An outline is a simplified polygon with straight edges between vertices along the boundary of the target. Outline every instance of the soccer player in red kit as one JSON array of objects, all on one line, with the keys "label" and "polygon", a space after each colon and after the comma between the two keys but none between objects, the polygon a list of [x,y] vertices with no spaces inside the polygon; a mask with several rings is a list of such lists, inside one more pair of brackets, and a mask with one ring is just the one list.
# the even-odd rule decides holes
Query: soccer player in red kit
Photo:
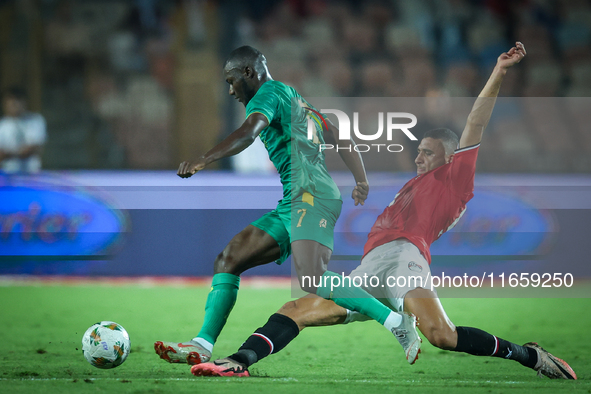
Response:
[{"label": "soccer player in red kit", "polygon": [[[417,176],[404,185],[392,202],[377,219],[368,236],[361,264],[350,274],[351,278],[377,277],[380,284],[386,284],[388,278],[408,277],[405,287],[393,286],[364,286],[367,291],[395,311],[407,311],[417,316],[420,330],[430,343],[442,349],[483,356],[499,357],[514,360],[550,378],[576,379],[576,375],[567,363],[552,355],[532,341],[521,346],[497,337],[477,328],[455,326],[447,316],[435,291],[430,290],[430,245],[460,219],[469,200],[473,197],[475,166],[483,132],[490,119],[502,81],[509,67],[521,61],[526,54],[523,44],[518,42],[509,51],[500,55],[491,76],[474,104],[460,139],[449,129],[437,129],[427,132],[420,143],[416,160]],[[359,313],[349,311],[327,300],[314,296],[307,296],[298,300],[288,302],[277,313],[292,320],[291,327],[278,330],[269,322],[254,333],[237,352],[227,358],[193,366],[191,372],[195,375],[230,376],[248,376],[248,367],[267,355],[276,352],[273,345],[276,340],[283,344],[292,339],[305,327],[336,324],[369,319]]]},{"label": "soccer player in red kit", "polygon": [[[370,232],[364,248],[364,256],[377,247],[401,238],[417,247],[430,265],[431,259],[429,248],[431,244],[445,232],[453,227],[465,212],[466,204],[473,196],[474,177],[479,144],[460,148],[454,152],[452,147],[446,149],[446,145],[457,146],[457,137],[450,129],[436,129],[426,132],[418,148],[418,155],[415,161],[417,165],[417,176],[404,185],[392,202],[377,219]],[[451,149],[447,165],[440,165],[432,159],[442,150],[447,153]]]}]

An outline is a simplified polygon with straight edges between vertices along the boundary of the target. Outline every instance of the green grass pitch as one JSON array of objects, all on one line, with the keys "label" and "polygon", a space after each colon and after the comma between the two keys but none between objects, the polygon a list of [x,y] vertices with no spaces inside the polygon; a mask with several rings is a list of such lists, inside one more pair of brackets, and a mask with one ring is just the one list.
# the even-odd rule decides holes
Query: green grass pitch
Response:
[{"label": "green grass pitch", "polygon": [[[155,286],[92,284],[46,285],[39,286],[11,284],[0,287],[0,323],[3,347],[0,356],[0,393],[39,392],[79,393],[83,392],[190,393],[254,392],[259,393],[368,392],[456,393],[557,392],[591,392],[589,328],[591,321],[590,299],[444,299],[443,304],[454,324],[478,327],[517,343],[536,341],[559,357],[568,361],[579,377],[579,381],[556,381],[538,378],[534,372],[512,361],[442,351],[424,342],[422,354],[415,365],[408,366],[398,342],[376,322],[355,323],[350,325],[307,329],[283,351],[264,360],[251,368],[252,378],[198,378],[191,375],[187,365],[173,365],[160,360],[153,351],[153,342],[157,340],[186,341],[196,334],[201,322],[208,286]],[[238,301],[214,350],[214,357],[223,357],[233,352],[258,327],[291,296],[288,288],[257,288],[245,286],[240,291]],[[113,320],[123,325],[131,336],[132,352],[123,366],[110,370],[99,370],[86,363],[81,351],[81,336],[90,325],[101,320]]]}]

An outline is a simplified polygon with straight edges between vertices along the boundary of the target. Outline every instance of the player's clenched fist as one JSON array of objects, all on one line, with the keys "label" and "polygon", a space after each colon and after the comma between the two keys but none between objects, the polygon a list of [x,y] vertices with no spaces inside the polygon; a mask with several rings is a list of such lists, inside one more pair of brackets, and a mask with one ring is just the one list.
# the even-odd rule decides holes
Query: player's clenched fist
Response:
[{"label": "player's clenched fist", "polygon": [[177,175],[182,178],[188,178],[205,167],[205,163],[204,163],[200,161],[192,162],[185,161],[181,163],[177,172]]}]

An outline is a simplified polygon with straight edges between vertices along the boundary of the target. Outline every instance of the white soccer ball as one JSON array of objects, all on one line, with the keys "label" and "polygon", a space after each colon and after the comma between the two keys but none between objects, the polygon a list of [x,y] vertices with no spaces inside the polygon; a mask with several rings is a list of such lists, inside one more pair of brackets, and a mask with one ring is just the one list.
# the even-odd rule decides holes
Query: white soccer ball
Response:
[{"label": "white soccer ball", "polygon": [[130,351],[130,340],[127,331],[120,325],[111,321],[102,321],[91,326],[84,334],[82,340],[82,348],[84,356],[89,363],[97,368],[106,369],[117,367],[125,361]]}]

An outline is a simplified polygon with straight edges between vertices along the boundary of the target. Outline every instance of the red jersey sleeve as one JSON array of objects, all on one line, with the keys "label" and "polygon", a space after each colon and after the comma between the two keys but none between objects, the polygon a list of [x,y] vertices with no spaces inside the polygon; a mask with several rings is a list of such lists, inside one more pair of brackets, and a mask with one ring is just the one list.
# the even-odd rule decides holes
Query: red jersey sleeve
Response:
[{"label": "red jersey sleeve", "polygon": [[473,195],[474,185],[474,181],[476,166],[476,162],[480,144],[456,150],[452,161],[449,175],[453,192],[462,198],[469,198]]}]

